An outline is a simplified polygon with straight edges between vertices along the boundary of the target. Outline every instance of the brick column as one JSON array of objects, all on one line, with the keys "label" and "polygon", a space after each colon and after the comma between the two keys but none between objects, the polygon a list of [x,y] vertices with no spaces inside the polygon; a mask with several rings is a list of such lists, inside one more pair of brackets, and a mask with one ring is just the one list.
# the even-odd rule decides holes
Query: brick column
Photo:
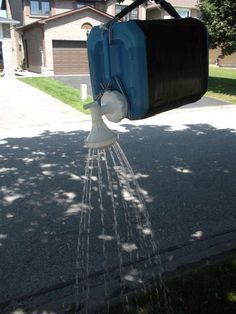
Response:
[{"label": "brick column", "polygon": [[5,77],[11,77],[15,75],[14,68],[14,62],[13,49],[11,35],[10,29],[10,25],[8,24],[3,24],[3,53],[4,69],[4,73]]}]

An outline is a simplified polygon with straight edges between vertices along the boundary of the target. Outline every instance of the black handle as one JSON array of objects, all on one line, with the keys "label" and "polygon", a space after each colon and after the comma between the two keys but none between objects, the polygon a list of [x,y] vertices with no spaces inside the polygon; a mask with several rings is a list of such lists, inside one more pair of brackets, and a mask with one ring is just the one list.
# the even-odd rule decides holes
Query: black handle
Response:
[{"label": "black handle", "polygon": [[[121,19],[122,18],[131,11],[140,5],[146,2],[146,0],[136,0],[130,5],[126,7],[120,12],[116,15],[114,19],[117,20]],[[164,0],[155,0],[156,3],[163,7],[164,10],[171,16],[175,18],[181,18],[181,17],[170,3]]]},{"label": "black handle", "polygon": [[122,18],[131,11],[140,5],[146,2],[148,0],[137,0],[135,1],[130,5],[126,7],[120,12],[115,16],[115,19],[120,19]]},{"label": "black handle", "polygon": [[170,3],[164,0],[155,0],[156,3],[161,5],[164,10],[171,16],[174,18],[181,18],[181,17],[178,13]]}]

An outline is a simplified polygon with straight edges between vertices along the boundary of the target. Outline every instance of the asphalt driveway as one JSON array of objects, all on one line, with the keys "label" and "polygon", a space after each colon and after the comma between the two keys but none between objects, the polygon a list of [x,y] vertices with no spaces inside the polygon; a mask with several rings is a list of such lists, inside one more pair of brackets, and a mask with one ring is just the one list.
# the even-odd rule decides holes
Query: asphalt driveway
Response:
[{"label": "asphalt driveway", "polygon": [[56,75],[58,76],[54,76],[54,79],[58,80],[66,84],[71,86],[72,87],[79,89],[81,84],[87,84],[87,89],[88,95],[92,95],[91,83],[90,79],[90,75],[77,75],[69,76],[71,75],[62,76]]},{"label": "asphalt driveway", "polygon": [[[8,88],[17,87],[18,91],[9,108],[8,101],[10,96],[1,89],[9,83],[0,84],[1,97],[1,109],[15,125],[6,122],[0,130],[1,229],[0,234],[0,312],[8,314],[16,310],[29,314],[33,312],[64,313],[74,300],[75,288],[75,265],[79,228],[79,224],[87,150],[83,145],[91,125],[82,116],[60,102],[58,108],[51,98],[29,87],[10,82]],[[211,100],[211,106],[175,110],[141,121],[132,122],[125,120],[115,127],[120,133],[119,142],[132,166],[146,199],[153,231],[158,242],[164,269],[172,271],[178,267],[225,252],[235,247],[236,239],[236,166],[235,160],[236,150],[236,107],[228,104],[214,105],[215,100]],[[101,227],[97,218],[98,209],[96,205],[91,215],[91,229],[93,252],[90,265],[93,275],[93,289],[99,289],[99,283],[103,277],[100,244]],[[25,96],[33,118],[27,117],[31,124],[20,123],[27,113],[24,98]],[[111,204],[107,200],[104,204],[108,214],[108,221],[112,220]],[[50,123],[41,123],[44,116],[47,116],[47,105],[52,118]],[[41,115],[35,92],[44,99]],[[68,120],[62,121],[64,112],[68,113]],[[93,190],[93,197],[97,199],[97,190]],[[115,246],[110,242],[110,249],[115,251]],[[53,115],[57,113],[58,118],[53,121]],[[117,203],[123,202],[118,198]],[[19,87],[25,91],[20,92]]]},{"label": "asphalt driveway", "polygon": [[[54,76],[54,79],[58,80],[70,86],[75,88],[80,89],[82,83],[83,84],[87,84],[88,95],[92,95],[92,91],[91,84],[90,75],[70,75],[62,76],[56,75],[58,76]],[[219,100],[210,98],[205,96],[200,100],[192,104],[187,105],[180,108],[180,109],[201,107],[201,108],[205,107],[209,107],[222,106],[226,104],[224,101]]]}]

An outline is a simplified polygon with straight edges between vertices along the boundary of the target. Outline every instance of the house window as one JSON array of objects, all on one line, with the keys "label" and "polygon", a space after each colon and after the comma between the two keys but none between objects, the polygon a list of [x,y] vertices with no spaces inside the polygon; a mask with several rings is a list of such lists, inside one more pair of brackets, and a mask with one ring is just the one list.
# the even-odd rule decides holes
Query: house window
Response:
[{"label": "house window", "polygon": [[181,8],[176,8],[176,10],[181,17],[182,18],[190,17],[190,10],[189,9]]},{"label": "house window", "polygon": [[81,28],[87,30],[91,30],[92,29],[92,25],[89,23],[84,23]]},{"label": "house window", "polygon": [[[136,8],[134,9],[122,18],[122,21],[126,21],[131,20],[138,19],[138,8]],[[115,13],[116,15],[122,11],[126,6],[127,5],[123,5],[117,4],[115,6]]]},{"label": "house window", "polygon": [[51,6],[50,4],[50,0],[30,0],[30,5],[31,15],[35,15],[46,16],[50,15]]},{"label": "house window", "polygon": [[92,25],[89,23],[84,23],[81,28],[85,30],[86,30],[86,35],[88,36],[90,32],[91,28],[92,30]]},{"label": "house window", "polygon": [[77,0],[77,8],[81,8],[85,6],[89,6],[94,7],[95,6],[93,1],[83,1]]}]

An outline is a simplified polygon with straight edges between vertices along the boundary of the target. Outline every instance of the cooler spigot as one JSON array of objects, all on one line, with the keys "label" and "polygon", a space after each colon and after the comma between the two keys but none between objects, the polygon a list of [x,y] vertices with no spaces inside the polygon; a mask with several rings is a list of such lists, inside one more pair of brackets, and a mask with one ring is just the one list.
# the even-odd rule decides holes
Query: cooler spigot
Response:
[{"label": "cooler spigot", "polygon": [[92,128],[90,133],[85,141],[86,146],[89,148],[102,148],[107,147],[112,145],[116,142],[118,135],[107,127],[102,118],[102,115],[105,115],[108,120],[116,123],[121,121],[127,115],[128,105],[126,99],[122,94],[117,91],[106,91],[100,99],[101,105],[96,101],[90,104],[84,106],[85,109],[90,109],[91,113],[92,121]]}]

